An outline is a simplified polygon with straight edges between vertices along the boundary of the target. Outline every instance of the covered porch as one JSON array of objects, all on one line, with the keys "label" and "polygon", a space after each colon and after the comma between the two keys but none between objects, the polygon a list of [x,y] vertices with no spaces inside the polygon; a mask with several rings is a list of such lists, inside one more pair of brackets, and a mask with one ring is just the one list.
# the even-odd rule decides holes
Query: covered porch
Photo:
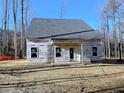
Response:
[{"label": "covered porch", "polygon": [[55,39],[57,40],[53,40],[53,63],[57,64],[55,63],[57,63],[61,64],[62,62],[62,64],[65,63],[71,62],[74,63],[72,62],[82,63],[83,61],[82,62],[83,58],[83,45],[81,44],[83,44],[82,40],[65,40]]}]

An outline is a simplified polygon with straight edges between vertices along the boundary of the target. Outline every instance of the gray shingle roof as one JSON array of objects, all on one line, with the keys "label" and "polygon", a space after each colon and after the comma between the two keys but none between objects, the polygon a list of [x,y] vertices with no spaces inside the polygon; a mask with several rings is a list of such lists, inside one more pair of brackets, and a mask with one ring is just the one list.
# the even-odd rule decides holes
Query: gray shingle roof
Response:
[{"label": "gray shingle roof", "polygon": [[[88,33],[91,34],[95,35],[95,33],[93,29],[87,24],[83,21],[78,19],[58,19],[42,18],[33,18],[30,24],[26,33],[26,38],[49,38],[47,37],[54,38],[80,38],[86,37],[88,36],[84,36],[87,35],[90,37],[94,37],[91,35],[92,36],[88,35],[88,34]],[[81,33],[85,31],[92,31],[92,32],[86,32],[87,34],[85,34]]]}]

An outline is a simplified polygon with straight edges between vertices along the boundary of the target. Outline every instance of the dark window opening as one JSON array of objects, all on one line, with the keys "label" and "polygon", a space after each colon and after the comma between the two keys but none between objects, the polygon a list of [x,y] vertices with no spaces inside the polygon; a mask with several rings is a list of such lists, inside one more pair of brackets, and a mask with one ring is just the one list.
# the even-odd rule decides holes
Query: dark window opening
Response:
[{"label": "dark window opening", "polygon": [[93,56],[97,56],[97,47],[94,47],[92,48]]},{"label": "dark window opening", "polygon": [[37,47],[32,47],[31,50],[31,58],[37,58],[38,56],[38,54]]},{"label": "dark window opening", "polygon": [[72,48],[70,48],[70,59],[74,59],[74,49]]},{"label": "dark window opening", "polygon": [[36,47],[32,47],[31,50],[31,52],[37,52],[37,48]]},{"label": "dark window opening", "polygon": [[57,47],[56,50],[56,57],[61,57],[61,48]]}]

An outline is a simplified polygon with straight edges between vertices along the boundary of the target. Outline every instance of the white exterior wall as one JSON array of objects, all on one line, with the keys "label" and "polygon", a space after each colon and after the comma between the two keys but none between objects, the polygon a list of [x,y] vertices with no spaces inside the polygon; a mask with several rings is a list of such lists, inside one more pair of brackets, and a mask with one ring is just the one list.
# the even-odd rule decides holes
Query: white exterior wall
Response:
[{"label": "white exterior wall", "polygon": [[[87,58],[92,60],[93,61],[98,61],[102,60],[103,54],[103,46],[101,41],[86,41],[88,42],[84,42],[83,45],[83,58],[86,59],[87,59]],[[97,56],[93,56],[92,53],[93,55],[92,48],[93,47],[97,47]]]},{"label": "white exterior wall", "polygon": [[[101,41],[94,41],[96,42],[90,41],[82,42],[82,43],[80,46],[80,44],[78,45],[71,45],[71,43],[66,45],[65,43],[65,45],[61,43],[60,44],[59,46],[55,45],[54,46],[53,48],[53,41],[51,40],[45,40],[47,41],[42,40],[37,42],[27,40],[27,62],[32,64],[41,63],[52,62],[54,61],[55,63],[60,62],[58,63],[63,63],[70,62],[70,48],[73,48],[74,50],[74,57],[73,61],[78,62],[90,62],[91,60],[93,61],[97,61],[102,60],[103,53],[103,49]],[[37,47],[38,49],[38,57],[36,58],[31,58],[31,47]],[[61,57],[56,57],[56,47],[60,47],[61,49]],[[92,53],[92,47],[97,47],[97,56],[93,56]],[[82,45],[82,53],[81,52],[81,46]],[[81,53],[82,55],[82,56],[81,58]],[[54,53],[53,51],[54,48]]]},{"label": "white exterior wall", "polygon": [[[32,64],[41,63],[51,62],[52,57],[51,59],[52,55],[52,42],[50,41],[41,42],[43,41],[39,42],[37,42],[29,41],[27,40],[27,62]],[[31,58],[31,47],[37,47],[38,49],[38,57],[36,58]]]}]

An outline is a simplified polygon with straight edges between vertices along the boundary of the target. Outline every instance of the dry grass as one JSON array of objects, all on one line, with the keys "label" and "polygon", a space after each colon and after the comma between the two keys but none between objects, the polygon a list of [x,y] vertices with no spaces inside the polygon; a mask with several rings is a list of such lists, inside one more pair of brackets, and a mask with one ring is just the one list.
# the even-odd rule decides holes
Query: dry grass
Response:
[{"label": "dry grass", "polygon": [[[98,65],[91,65],[91,67],[80,67],[79,65],[79,68],[75,66],[76,67],[71,68],[55,69],[34,72],[19,74],[15,76],[8,74],[0,74],[0,84],[3,83],[11,83],[15,82],[34,81],[39,81],[36,85],[27,87],[9,88],[3,89],[5,88],[0,88],[0,93],[4,93],[6,91],[13,91],[9,93],[19,93],[21,92],[19,91],[24,91],[20,93],[23,93],[25,91],[29,91],[25,93],[82,93],[81,91],[84,87],[84,93],[86,93],[92,91],[102,90],[111,88],[124,88],[124,73],[122,73],[120,72],[124,72],[124,66],[122,65],[101,66]],[[2,62],[0,63],[0,67],[6,67],[21,66],[25,66],[27,65],[25,60],[18,60],[14,61],[10,61]],[[107,76],[109,74],[113,74],[116,73],[120,73],[122,74],[119,74]],[[97,76],[95,77],[88,77],[90,76]],[[100,77],[99,76],[99,75],[104,75]],[[53,68],[52,66],[51,68]],[[43,69],[42,67],[41,69]],[[41,81],[43,82],[40,82]]]},{"label": "dry grass", "polygon": [[10,60],[0,61],[0,67],[9,67],[18,66],[22,66],[27,65],[26,62],[26,60],[25,59],[19,60],[21,59],[17,60]]}]

